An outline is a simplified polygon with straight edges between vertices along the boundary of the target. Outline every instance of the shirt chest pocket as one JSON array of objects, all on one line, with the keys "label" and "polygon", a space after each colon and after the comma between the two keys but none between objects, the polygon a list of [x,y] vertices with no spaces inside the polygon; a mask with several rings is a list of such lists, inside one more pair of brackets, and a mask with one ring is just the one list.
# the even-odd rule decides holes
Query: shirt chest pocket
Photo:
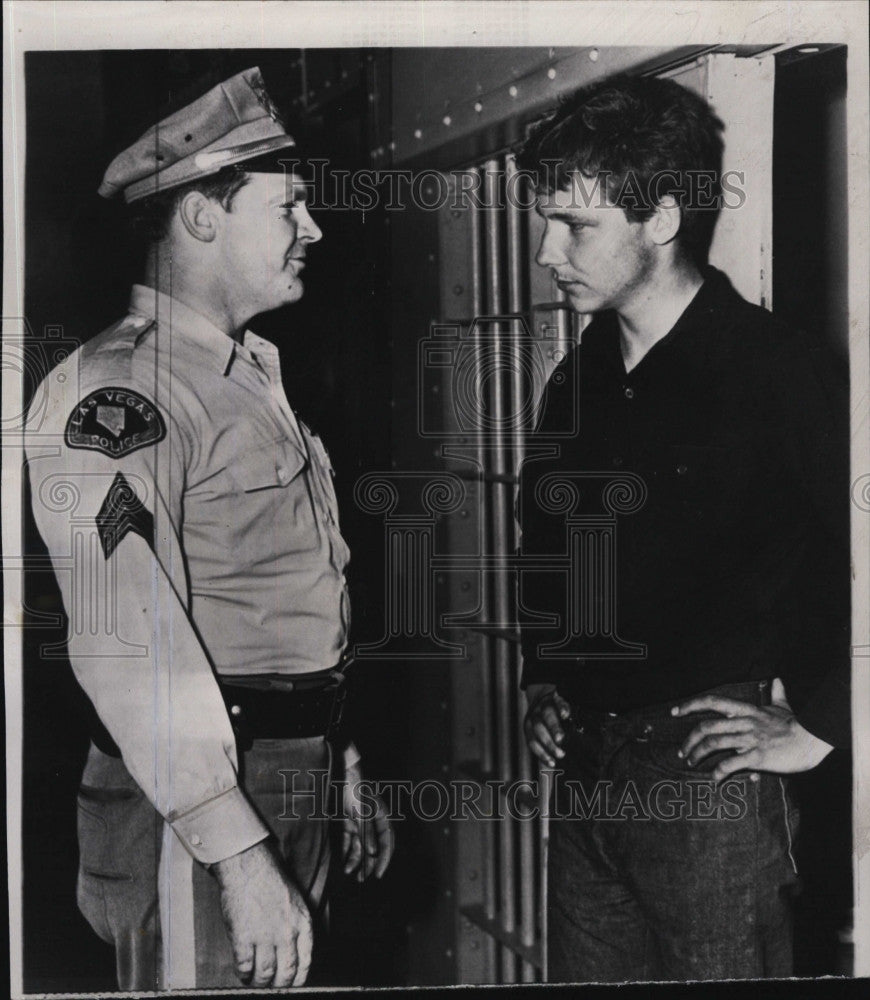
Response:
[{"label": "shirt chest pocket", "polygon": [[307,466],[307,459],[290,441],[278,440],[271,443],[252,448],[240,453],[226,470],[236,490],[247,493],[271,489],[283,489],[295,482]]},{"label": "shirt chest pocket", "polygon": [[319,437],[304,427],[307,444],[311,454],[313,474],[316,481],[316,488],[328,519],[332,524],[337,525],[338,517],[337,500],[332,480],[335,474],[328,454]]}]

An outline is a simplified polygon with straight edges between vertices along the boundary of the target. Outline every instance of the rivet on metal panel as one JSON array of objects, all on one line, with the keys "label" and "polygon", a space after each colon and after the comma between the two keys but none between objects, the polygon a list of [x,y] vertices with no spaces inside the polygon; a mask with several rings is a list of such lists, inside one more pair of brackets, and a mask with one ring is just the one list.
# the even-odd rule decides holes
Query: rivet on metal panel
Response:
[{"label": "rivet on metal panel", "polygon": [[422,138],[422,130],[418,129],[415,129],[414,134],[414,138],[418,140]]},{"label": "rivet on metal panel", "polygon": [[550,80],[556,79],[557,72],[555,68],[551,67],[548,70],[547,75]]},{"label": "rivet on metal panel", "polygon": [[446,126],[450,126],[452,124],[452,120],[451,116],[447,115],[445,115],[442,120],[444,125]]},{"label": "rivet on metal panel", "polygon": [[475,113],[481,113],[483,109],[482,102],[476,101],[473,106]]},{"label": "rivet on metal panel", "polygon": [[516,98],[518,94],[518,89],[515,85],[511,85],[508,92],[511,98]]},{"label": "rivet on metal panel", "polygon": [[461,284],[456,284],[453,288],[453,293],[458,296],[464,293],[464,286]]}]

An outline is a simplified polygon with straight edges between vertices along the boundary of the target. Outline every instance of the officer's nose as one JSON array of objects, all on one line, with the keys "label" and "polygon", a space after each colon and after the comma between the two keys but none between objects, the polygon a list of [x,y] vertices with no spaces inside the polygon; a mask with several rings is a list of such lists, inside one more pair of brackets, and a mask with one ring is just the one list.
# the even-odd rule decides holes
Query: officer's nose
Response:
[{"label": "officer's nose", "polygon": [[306,205],[299,206],[298,216],[297,239],[303,240],[307,243],[319,242],[323,235],[322,231],[312,218]]}]

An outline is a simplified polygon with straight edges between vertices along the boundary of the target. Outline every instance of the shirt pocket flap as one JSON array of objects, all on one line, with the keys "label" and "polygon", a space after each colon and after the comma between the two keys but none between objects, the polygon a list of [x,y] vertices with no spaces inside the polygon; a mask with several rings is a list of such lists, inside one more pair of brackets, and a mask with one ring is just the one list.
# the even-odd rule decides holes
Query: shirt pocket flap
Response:
[{"label": "shirt pocket flap", "polygon": [[236,486],[244,493],[269,488],[285,488],[298,477],[307,465],[307,458],[288,441],[279,440],[263,446],[251,449],[239,455],[228,471]]}]

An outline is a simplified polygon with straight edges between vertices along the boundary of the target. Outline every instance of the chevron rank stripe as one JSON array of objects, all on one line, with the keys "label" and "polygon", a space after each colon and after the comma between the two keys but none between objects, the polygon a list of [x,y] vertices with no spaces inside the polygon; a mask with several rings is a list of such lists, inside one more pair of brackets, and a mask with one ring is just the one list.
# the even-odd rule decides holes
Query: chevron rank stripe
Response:
[{"label": "chevron rank stripe", "polygon": [[154,551],[154,523],[153,516],[139,499],[134,488],[128,482],[122,473],[118,471],[96,517],[96,522],[101,544],[107,561],[120,542],[128,533],[133,532],[141,536]]}]

